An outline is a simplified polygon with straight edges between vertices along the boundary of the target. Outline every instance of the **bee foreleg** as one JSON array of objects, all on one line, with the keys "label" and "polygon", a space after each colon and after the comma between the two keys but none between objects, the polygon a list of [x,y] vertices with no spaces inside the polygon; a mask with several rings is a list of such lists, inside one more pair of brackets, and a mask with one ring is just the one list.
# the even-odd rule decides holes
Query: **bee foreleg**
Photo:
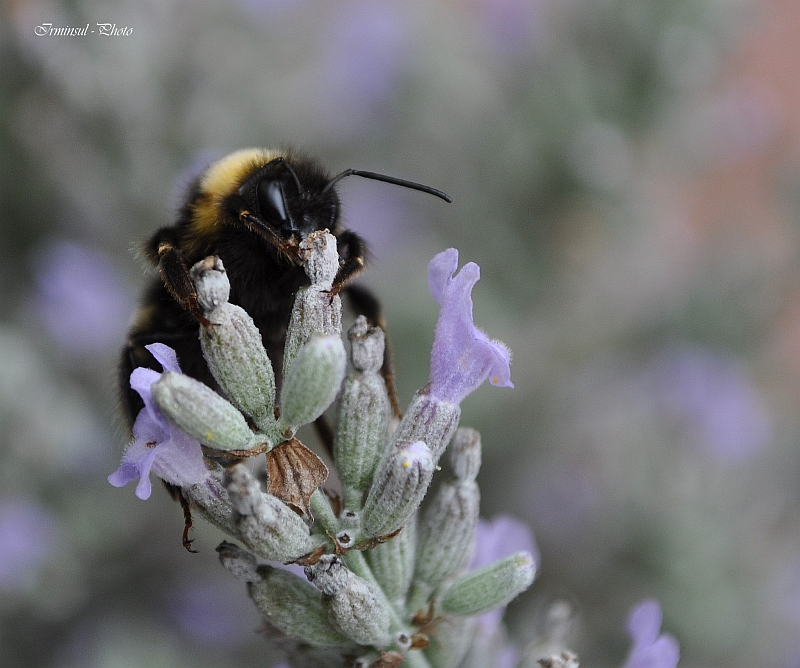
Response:
[{"label": "bee foreleg", "polygon": [[347,283],[364,269],[366,253],[366,244],[362,238],[350,230],[344,230],[337,235],[337,242],[340,258],[340,266],[333,281],[333,286],[330,292],[331,296],[338,294]]},{"label": "bee foreleg", "polygon": [[205,327],[211,326],[204,314],[198,302],[196,289],[191,279],[185,256],[181,250],[169,240],[154,238],[158,269],[164,284],[174,299],[183,309],[187,311],[201,324]]}]

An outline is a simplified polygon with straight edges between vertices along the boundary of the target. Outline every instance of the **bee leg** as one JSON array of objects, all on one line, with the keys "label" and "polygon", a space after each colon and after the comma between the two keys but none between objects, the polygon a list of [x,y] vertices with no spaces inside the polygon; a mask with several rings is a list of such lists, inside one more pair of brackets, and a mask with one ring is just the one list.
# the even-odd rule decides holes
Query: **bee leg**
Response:
[{"label": "bee leg", "polygon": [[163,283],[175,301],[205,327],[209,327],[210,323],[205,317],[199,305],[196,290],[190,276],[185,255],[178,247],[174,232],[171,228],[162,228],[148,243],[146,253],[157,265]]},{"label": "bee leg", "polygon": [[354,312],[365,316],[370,325],[379,327],[384,331],[385,342],[384,359],[381,369],[381,373],[385,381],[393,413],[398,418],[403,417],[399,405],[394,378],[394,370],[392,349],[380,303],[376,297],[364,287],[350,284],[346,285],[343,289]]},{"label": "bee leg", "polygon": [[189,503],[182,493],[181,488],[166,482],[162,481],[166,490],[172,498],[180,503],[183,512],[184,520],[184,527],[182,537],[182,545],[189,553],[198,553],[191,546],[194,540],[188,537],[193,525],[191,510]]},{"label": "bee leg", "polygon": [[350,230],[344,230],[337,235],[337,242],[340,259],[340,267],[334,279],[330,293],[332,297],[340,292],[347,283],[365,268],[366,244],[362,238]]}]

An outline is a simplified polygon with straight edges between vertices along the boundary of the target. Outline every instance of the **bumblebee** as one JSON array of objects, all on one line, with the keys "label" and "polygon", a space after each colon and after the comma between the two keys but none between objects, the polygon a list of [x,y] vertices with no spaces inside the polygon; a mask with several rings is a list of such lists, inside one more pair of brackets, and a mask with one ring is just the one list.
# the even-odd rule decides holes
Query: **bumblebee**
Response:
[{"label": "bumblebee", "polygon": [[[144,254],[160,275],[146,290],[141,308],[134,321],[121,359],[120,382],[124,406],[130,426],[143,405],[139,397],[127,384],[131,371],[138,366],[161,369],[144,346],[158,341],[175,348],[183,372],[218,390],[203,357],[198,336],[198,323],[206,325],[189,272],[191,265],[212,254],[221,257],[231,284],[230,301],[242,307],[253,319],[275,368],[279,374],[288,324],[297,290],[309,282],[299,255],[299,242],[315,231],[327,229],[337,238],[340,264],[331,293],[343,292],[356,314],[364,314],[371,323],[383,326],[379,302],[367,290],[349,283],[365,266],[366,244],[360,236],[342,226],[340,219],[340,199],[335,186],[341,179],[353,175],[378,180],[432,194],[450,203],[451,198],[435,188],[384,175],[349,168],[331,177],[318,162],[295,153],[260,149],[247,149],[233,153],[209,166],[191,183],[174,225],[160,228],[144,245]],[[387,355],[383,369],[396,411],[389,359]]]}]

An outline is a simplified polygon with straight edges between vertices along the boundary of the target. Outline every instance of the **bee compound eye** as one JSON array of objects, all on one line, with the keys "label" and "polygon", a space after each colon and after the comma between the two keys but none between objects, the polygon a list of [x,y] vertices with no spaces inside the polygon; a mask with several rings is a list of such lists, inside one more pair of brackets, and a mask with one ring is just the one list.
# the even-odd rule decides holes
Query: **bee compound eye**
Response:
[{"label": "bee compound eye", "polygon": [[256,191],[257,200],[261,215],[267,221],[277,226],[279,226],[288,221],[285,199],[281,183],[280,181],[273,178],[264,178],[258,184]]}]

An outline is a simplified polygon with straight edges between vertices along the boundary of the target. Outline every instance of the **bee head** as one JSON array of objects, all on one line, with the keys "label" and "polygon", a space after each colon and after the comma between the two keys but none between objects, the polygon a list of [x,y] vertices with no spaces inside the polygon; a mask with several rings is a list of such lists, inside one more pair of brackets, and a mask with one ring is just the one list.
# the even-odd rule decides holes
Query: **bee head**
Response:
[{"label": "bee head", "polygon": [[313,232],[326,229],[335,234],[339,231],[340,200],[335,187],[336,183],[347,176],[356,175],[426,192],[451,202],[447,195],[431,187],[397,178],[360,170],[348,169],[332,177],[315,161],[289,154],[259,149],[247,149],[232,154],[210,166],[200,180],[198,191],[191,204],[194,233],[200,238],[226,227],[235,227],[256,235],[277,248],[284,250],[296,248],[301,240]]},{"label": "bee head", "polygon": [[299,160],[290,160],[283,156],[278,156],[256,170],[238,188],[232,202],[237,211],[238,216],[269,236],[274,234],[285,240],[293,238],[299,241],[312,232],[327,228],[333,232],[337,227],[339,215],[339,201],[335,190],[326,188],[330,180],[321,168],[311,161]]}]

